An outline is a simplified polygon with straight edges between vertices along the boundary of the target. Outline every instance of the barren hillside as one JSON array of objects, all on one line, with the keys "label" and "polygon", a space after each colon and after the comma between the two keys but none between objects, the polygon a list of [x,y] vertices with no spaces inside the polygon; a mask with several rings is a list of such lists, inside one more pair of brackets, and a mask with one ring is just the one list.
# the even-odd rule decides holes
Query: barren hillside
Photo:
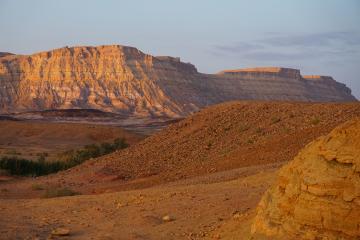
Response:
[{"label": "barren hillside", "polygon": [[[91,238],[108,239],[240,239],[250,236],[250,230],[255,214],[255,207],[263,194],[274,181],[277,169],[286,161],[291,159],[306,144],[321,134],[330,132],[335,125],[360,115],[360,104],[314,104],[292,103],[233,102],[208,108],[125,150],[86,163],[73,169],[50,176],[31,180],[27,179],[1,183],[1,199],[0,238],[56,238],[56,232],[65,232],[67,239],[87,239]],[[60,188],[67,187],[83,193],[103,193],[96,195],[88,195],[49,199],[36,199],[44,194],[45,188]],[[338,146],[327,138],[326,142],[331,146]],[[112,193],[104,193],[122,189],[126,191]],[[5,199],[3,198],[25,198],[33,199]],[[345,164],[340,166],[350,171]],[[145,189],[133,189],[151,186]],[[326,170],[334,171],[333,167]],[[147,175],[151,170],[153,174]]]},{"label": "barren hillside", "polygon": [[[106,191],[122,190],[140,188],[187,178],[241,167],[288,161],[294,157],[301,148],[317,137],[327,133],[336,126],[356,116],[360,116],[360,104],[356,103],[342,104],[332,104],[265,102],[231,102],[210,107],[168,127],[164,130],[150,137],[131,147],[91,161],[64,172],[30,181],[17,183],[17,189],[21,188],[26,189],[33,183],[58,184],[62,186],[68,186],[85,193],[100,193]],[[15,190],[1,194],[9,196],[21,194],[23,192]]]}]

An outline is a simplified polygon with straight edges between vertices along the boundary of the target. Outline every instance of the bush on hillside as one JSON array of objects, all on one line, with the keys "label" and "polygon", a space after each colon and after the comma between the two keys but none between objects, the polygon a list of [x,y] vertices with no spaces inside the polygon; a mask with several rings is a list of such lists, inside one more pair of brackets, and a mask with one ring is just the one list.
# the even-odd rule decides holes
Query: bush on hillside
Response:
[{"label": "bush on hillside", "polygon": [[67,169],[75,166],[80,164],[89,159],[99,157],[108,154],[117,150],[122,149],[129,146],[123,138],[119,138],[115,139],[113,143],[103,143],[99,145],[93,144],[85,146],[83,149],[77,150],[73,150],[67,151],[61,155],[59,160],[50,162],[46,161],[44,157],[36,161],[29,160],[12,156],[10,157],[2,157],[0,160],[0,169],[7,170],[10,174],[15,175],[38,176],[45,175]]}]

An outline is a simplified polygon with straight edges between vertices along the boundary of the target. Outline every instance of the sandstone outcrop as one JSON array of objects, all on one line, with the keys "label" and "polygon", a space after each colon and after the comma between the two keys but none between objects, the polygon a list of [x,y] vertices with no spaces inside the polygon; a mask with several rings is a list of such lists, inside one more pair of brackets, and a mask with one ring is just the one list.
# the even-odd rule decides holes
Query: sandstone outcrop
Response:
[{"label": "sandstone outcrop", "polygon": [[162,116],[175,117],[184,116],[206,106],[226,101],[245,99],[272,100],[320,101],[352,101],[356,100],[351,94],[351,90],[343,84],[337,82],[330,77],[306,78],[302,77],[299,70],[280,68],[260,68],[226,71],[216,74],[201,74],[192,64],[181,62],[179,58],[164,56],[155,57],[143,53],[135,48],[116,45],[94,47],[66,47],[46,52],[42,52],[31,55],[0,54],[0,112],[18,112],[34,110],[77,108],[90,108],[113,112],[142,116]]},{"label": "sandstone outcrop", "polygon": [[257,214],[252,227],[252,232],[255,239],[360,239],[360,119],[355,119],[336,128],[328,135],[319,138],[305,147],[295,159],[281,169],[275,184],[266,192],[258,206]]}]

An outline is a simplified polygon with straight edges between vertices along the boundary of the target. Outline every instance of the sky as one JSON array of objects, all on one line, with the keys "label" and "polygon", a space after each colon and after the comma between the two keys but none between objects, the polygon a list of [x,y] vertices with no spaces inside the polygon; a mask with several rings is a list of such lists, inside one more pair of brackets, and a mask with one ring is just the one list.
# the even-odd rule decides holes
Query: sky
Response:
[{"label": "sky", "polygon": [[136,47],[146,53],[153,55],[167,55],[180,57],[183,61],[193,63],[200,72],[213,73],[226,69],[262,66],[279,66],[300,69],[303,75],[308,74],[331,75],[337,80],[344,83],[352,89],[355,96],[360,100],[360,0],[188,0],[97,0],[0,0],[0,51],[21,54],[28,54],[66,46],[119,44]]}]

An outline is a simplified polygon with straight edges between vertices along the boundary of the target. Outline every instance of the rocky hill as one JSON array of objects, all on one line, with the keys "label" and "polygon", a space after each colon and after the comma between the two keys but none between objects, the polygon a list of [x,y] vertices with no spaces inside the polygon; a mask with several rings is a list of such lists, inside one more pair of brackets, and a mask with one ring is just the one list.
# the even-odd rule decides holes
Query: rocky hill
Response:
[{"label": "rocky hill", "polygon": [[317,101],[325,102],[334,101],[352,101],[356,100],[351,94],[350,89],[330,77],[316,76],[301,76],[300,71],[295,69],[275,68],[260,68],[224,71],[217,74],[202,74],[191,64],[181,62],[179,58],[163,56],[157,57],[145,54],[135,48],[115,45],[94,47],[66,47],[46,52],[42,52],[31,55],[0,54],[0,112],[17,112],[50,109],[83,108],[90,108],[136,116],[162,116],[175,117],[184,116],[206,106],[226,101],[244,99],[274,100]]},{"label": "rocky hill", "polygon": [[[252,102],[230,102],[209,107],[179,122],[173,124],[161,131],[126,149],[87,162],[72,169],[57,174],[35,179],[43,184],[56,184],[60,183],[84,193],[101,192],[102,188],[122,190],[152,186],[161,183],[171,182],[192,177],[244,167],[255,166],[276,163],[281,163],[293,159],[299,151],[308,143],[321,135],[329,133],[336,126],[355,117],[360,117],[360,103],[292,103],[270,102]],[[15,192],[26,192],[28,186]]]},{"label": "rocky hill", "polygon": [[360,130],[360,118],[346,123],[332,131],[329,135],[320,138],[310,144],[298,154],[296,158],[280,170],[276,183],[263,197],[259,205],[257,216],[254,222],[253,229],[254,236],[260,238],[265,235],[267,239],[359,239],[360,235]]}]

